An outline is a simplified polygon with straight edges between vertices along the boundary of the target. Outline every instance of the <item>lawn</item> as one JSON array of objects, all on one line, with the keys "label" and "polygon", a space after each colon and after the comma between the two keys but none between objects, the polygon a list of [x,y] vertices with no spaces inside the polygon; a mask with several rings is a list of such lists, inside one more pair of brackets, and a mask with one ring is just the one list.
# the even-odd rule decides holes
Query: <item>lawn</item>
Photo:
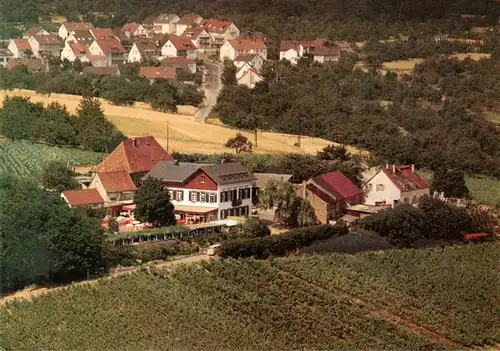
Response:
[{"label": "lawn", "polygon": [[0,144],[0,174],[10,174],[22,176],[28,176],[36,174],[46,167],[48,162],[55,160],[59,160],[64,162],[68,162],[70,166],[83,165],[94,165],[104,160],[105,154],[91,152],[68,148],[53,147],[45,145],[31,143],[27,141],[17,141],[13,142],[3,140]]},{"label": "lawn", "polygon": [[[220,153],[230,151],[223,146],[228,139],[235,136],[238,131],[227,127],[217,125],[197,123],[193,116],[196,111],[192,106],[179,106],[179,114],[167,114],[152,110],[145,104],[139,103],[134,107],[124,107],[112,105],[103,100],[102,104],[106,117],[114,123],[123,132],[129,136],[137,136],[152,135],[156,137],[163,146],[167,146],[167,121],[169,125],[169,152],[175,151],[185,153],[202,153],[207,154]],[[320,138],[302,137],[302,148],[295,147],[296,136],[278,133],[266,132],[258,132],[258,147],[254,148],[255,153],[283,153],[287,152],[302,153],[314,153],[326,146],[333,143]],[[29,96],[33,102],[42,102],[46,104],[52,101],[57,101],[67,106],[70,111],[74,111],[82,97],[72,95],[58,94],[51,94],[50,97],[26,90],[8,92],[0,91],[0,100],[6,95],[22,95]],[[245,135],[253,141],[253,133],[241,132]],[[355,148],[348,148],[352,154],[360,151]]]},{"label": "lawn", "polygon": [[40,296],[34,301],[11,302],[0,308],[0,345],[6,349],[117,350],[169,349],[186,350],[230,350],[253,349],[257,350],[312,349],[347,350],[414,350],[463,349],[465,345],[493,344],[500,341],[498,320],[496,313],[498,284],[497,263],[500,258],[498,244],[451,247],[441,250],[398,250],[350,255],[316,255],[263,261],[247,260],[204,261],[196,266],[181,266],[171,271],[153,268],[128,275],[99,281],[90,285],[81,285]]},{"label": "lawn", "polygon": [[[425,59],[417,58],[415,59],[386,62],[383,63],[382,67],[387,70],[403,70],[410,71],[414,69],[415,65],[422,63]],[[492,55],[484,53],[459,53],[461,54],[456,54],[449,56],[461,60],[465,60],[466,58],[470,58],[474,60],[479,60],[483,58],[488,58]]]},{"label": "lawn", "polygon": [[487,111],[485,115],[486,119],[488,119],[488,120],[496,123],[500,123],[500,112],[488,111]]}]

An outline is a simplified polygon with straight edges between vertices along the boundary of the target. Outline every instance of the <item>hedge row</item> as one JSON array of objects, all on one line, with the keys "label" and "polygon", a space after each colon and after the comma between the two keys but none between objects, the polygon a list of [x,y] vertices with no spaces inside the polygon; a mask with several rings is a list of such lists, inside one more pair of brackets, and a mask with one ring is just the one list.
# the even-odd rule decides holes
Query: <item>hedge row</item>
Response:
[{"label": "hedge row", "polygon": [[333,226],[329,225],[320,225],[318,226],[295,229],[281,235],[262,237],[247,239],[241,239],[229,240],[222,243],[219,249],[219,255],[224,258],[230,257],[235,258],[253,257],[259,259],[264,259],[273,256],[283,256],[295,250],[309,245],[315,241],[327,239],[348,234],[348,227],[337,225]]}]

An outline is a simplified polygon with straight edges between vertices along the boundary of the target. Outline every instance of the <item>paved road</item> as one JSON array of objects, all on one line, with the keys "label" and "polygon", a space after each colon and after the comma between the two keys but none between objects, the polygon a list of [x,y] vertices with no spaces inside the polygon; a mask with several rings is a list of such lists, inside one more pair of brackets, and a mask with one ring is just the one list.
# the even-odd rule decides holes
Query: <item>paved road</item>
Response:
[{"label": "paved road", "polygon": [[222,68],[220,64],[210,62],[205,59],[204,65],[209,73],[209,75],[207,78],[208,86],[204,88],[205,97],[205,106],[198,111],[195,116],[195,121],[203,123],[210,113],[212,109],[215,105],[217,101],[217,97],[219,93],[222,88],[221,77]]},{"label": "paved road", "polygon": [[46,288],[39,288],[22,290],[10,295],[0,298],[0,306],[12,300],[30,300],[44,294],[51,293],[68,288],[69,286],[88,285],[94,284],[101,280],[110,279],[119,276],[132,273],[145,267],[154,267],[167,269],[180,264],[190,264],[207,260],[217,259],[217,256],[208,256],[205,254],[198,254],[196,255],[192,255],[174,260],[169,260],[146,264],[145,265],[130,267],[126,267],[115,269],[108,275],[99,278],[77,282],[72,284]]}]

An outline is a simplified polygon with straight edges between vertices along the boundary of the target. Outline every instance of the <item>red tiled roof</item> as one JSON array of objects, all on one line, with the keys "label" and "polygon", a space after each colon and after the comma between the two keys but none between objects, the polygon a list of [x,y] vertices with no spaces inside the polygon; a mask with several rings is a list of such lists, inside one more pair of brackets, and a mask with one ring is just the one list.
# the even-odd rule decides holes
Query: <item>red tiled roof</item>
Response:
[{"label": "red tiled roof", "polygon": [[415,172],[412,171],[411,166],[396,166],[396,172],[394,173],[392,167],[386,168],[382,170],[389,178],[401,191],[410,190],[422,189],[426,189],[430,187],[429,183],[422,177]]},{"label": "red tiled roof", "polygon": [[98,172],[97,175],[107,193],[113,192],[132,191],[138,190],[137,189],[132,180],[132,179],[127,171],[115,171],[113,172]]},{"label": "red tiled roof", "polygon": [[158,78],[171,79],[175,79],[176,69],[172,67],[141,67],[139,73],[140,76],[143,76],[151,80]]},{"label": "red tiled roof", "polygon": [[43,27],[39,26],[34,26],[36,27],[32,27],[27,30],[26,31],[24,34],[27,38],[28,37],[37,35],[40,31],[44,29]]},{"label": "red tiled roof", "polygon": [[264,42],[265,41],[260,40],[244,39],[237,39],[233,40],[229,40],[229,42],[235,50],[249,51],[253,49],[258,50],[263,50],[267,48],[267,47]]},{"label": "red tiled roof", "polygon": [[341,50],[339,46],[334,46],[330,47],[316,47],[314,48],[313,53],[314,55],[323,56],[340,56],[341,54]]},{"label": "red tiled roof", "polygon": [[302,45],[300,41],[281,41],[280,46],[280,50],[281,52],[285,52],[291,49],[295,50],[295,51],[299,52],[299,48],[301,44]]},{"label": "red tiled roof", "polygon": [[68,32],[70,32],[74,30],[89,30],[94,28],[93,24],[92,23],[84,22],[66,22],[66,23],[61,24],[65,26]]},{"label": "red tiled roof", "polygon": [[105,56],[101,55],[96,55],[88,54],[84,56],[86,57],[87,59],[93,63],[93,62],[102,61],[107,61],[107,58]]},{"label": "red tiled roof", "polygon": [[146,42],[135,42],[135,44],[138,50],[142,53],[146,51],[160,52],[162,50],[152,41],[148,41]]},{"label": "red tiled roof", "polygon": [[125,138],[115,150],[97,167],[96,171],[98,172],[127,171],[129,174],[149,171],[157,162],[162,160],[171,161],[173,160],[172,156],[166,152],[164,148],[157,142],[155,138],[151,136],[145,137]]},{"label": "red tiled roof", "polygon": [[104,54],[115,53],[125,53],[126,51],[122,44],[120,43],[118,39],[109,39],[105,40],[97,40],[97,43],[101,49],[104,53]]},{"label": "red tiled roof", "polygon": [[191,64],[195,64],[196,62],[195,60],[182,56],[177,56],[175,57],[168,57],[162,60],[161,62],[164,63],[176,63]]},{"label": "red tiled roof", "polygon": [[192,25],[197,23],[197,21],[201,16],[197,14],[187,14],[183,16],[182,16],[180,20],[176,23],[179,24],[188,25]]},{"label": "red tiled roof", "polygon": [[187,28],[181,35],[181,36],[191,38],[197,38],[205,29],[201,27],[196,27],[192,28]]},{"label": "red tiled roof", "polygon": [[10,58],[7,63],[6,69],[13,69],[14,67],[23,65],[27,67],[28,71],[41,71],[43,67],[43,62],[41,59],[35,58],[30,59],[26,58]]},{"label": "red tiled roof", "polygon": [[63,194],[68,203],[72,206],[78,206],[98,204],[104,204],[104,200],[96,189],[81,189],[79,190],[74,190],[64,191]]},{"label": "red tiled roof", "polygon": [[59,40],[56,36],[52,35],[36,35],[32,37],[37,40],[40,44],[45,45],[60,45],[60,41]]},{"label": "red tiled roof", "polygon": [[90,52],[88,46],[88,45],[81,43],[72,43],[74,44],[69,44],[71,49],[76,56],[81,55],[90,54]]},{"label": "red tiled roof", "polygon": [[325,40],[319,39],[321,40],[306,40],[300,41],[300,42],[304,48],[315,48],[324,47],[326,44],[326,40]]},{"label": "red tiled roof", "polygon": [[169,40],[174,46],[177,50],[195,50],[197,46],[193,43],[191,39],[184,37],[172,35],[169,35]]},{"label": "red tiled roof", "polygon": [[360,195],[362,191],[348,178],[340,171],[335,171],[315,177],[312,180],[315,184],[320,187],[326,191],[331,193],[337,196],[337,199],[346,199],[354,197]]},{"label": "red tiled roof", "polygon": [[208,20],[203,20],[200,24],[200,26],[210,32],[223,32],[234,22],[212,19],[206,19]]},{"label": "red tiled roof", "polygon": [[111,28],[94,28],[96,29],[91,29],[90,32],[96,40],[100,41],[109,40],[118,40],[118,39],[115,34]]},{"label": "red tiled roof", "polygon": [[72,35],[78,43],[86,43],[91,44],[94,40],[94,38],[90,30],[74,30]]},{"label": "red tiled roof", "polygon": [[16,46],[20,52],[23,52],[27,50],[32,50],[31,46],[28,41],[28,39],[13,39],[14,42]]},{"label": "red tiled roof", "polygon": [[124,25],[121,29],[122,31],[126,31],[135,32],[138,26],[137,23],[133,22],[132,22]]}]

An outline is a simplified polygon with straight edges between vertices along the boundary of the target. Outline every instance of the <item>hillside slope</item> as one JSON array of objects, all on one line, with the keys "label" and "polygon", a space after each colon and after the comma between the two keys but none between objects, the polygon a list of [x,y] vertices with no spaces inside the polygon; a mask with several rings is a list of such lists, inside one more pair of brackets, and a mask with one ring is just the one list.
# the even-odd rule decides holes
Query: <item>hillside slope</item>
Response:
[{"label": "hillside slope", "polygon": [[381,253],[295,257],[270,261],[244,261],[204,262],[197,266],[183,266],[172,271],[153,269],[117,278],[104,280],[92,285],[82,285],[39,297],[33,302],[14,302],[0,309],[0,346],[9,349],[41,348],[46,349],[262,349],[270,350],[287,349],[461,349],[471,345],[500,342],[499,327],[496,315],[499,283],[497,269],[500,251],[496,243],[447,248],[443,250],[397,250]]}]

